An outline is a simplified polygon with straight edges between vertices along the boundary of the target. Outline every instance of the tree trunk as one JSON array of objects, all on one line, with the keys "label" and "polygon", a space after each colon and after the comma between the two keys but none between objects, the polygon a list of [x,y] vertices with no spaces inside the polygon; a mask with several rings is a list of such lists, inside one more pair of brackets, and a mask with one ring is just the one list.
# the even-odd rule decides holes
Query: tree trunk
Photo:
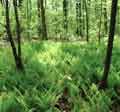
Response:
[{"label": "tree trunk", "polygon": [[108,28],[107,15],[107,2],[108,1],[104,0],[104,5],[105,3],[104,10],[104,21],[105,33],[106,35],[108,32]]},{"label": "tree trunk", "polygon": [[30,0],[26,0],[26,12],[27,26],[27,36],[28,40],[31,40],[31,31],[30,33],[31,29],[31,18],[32,14],[31,16],[32,7],[31,4],[32,6],[32,1]]},{"label": "tree trunk", "polygon": [[106,88],[107,86],[107,81],[110,68],[111,61],[112,55],[113,44],[115,31],[116,18],[117,10],[117,6],[118,0],[112,0],[112,5],[111,14],[110,27],[109,36],[107,50],[105,62],[104,71],[102,81],[100,83],[100,88]]},{"label": "tree trunk", "polygon": [[17,52],[14,41],[12,37],[11,28],[10,23],[9,10],[9,4],[8,0],[6,0],[6,6],[5,4],[6,12],[5,10],[6,14],[6,29],[9,41],[10,41],[11,46],[14,58],[16,65],[17,70],[19,68],[18,63],[18,59]]},{"label": "tree trunk", "polygon": [[37,10],[38,14],[38,35],[40,38],[41,34],[41,17],[40,19],[41,15],[40,2],[40,0],[37,0],[37,8],[38,12]]},{"label": "tree trunk", "polygon": [[64,21],[63,19],[64,28],[67,35],[68,29],[68,0],[63,0],[63,11]]},{"label": "tree trunk", "polygon": [[43,0],[40,0],[41,10],[41,15],[42,19],[41,17],[42,21],[42,33],[43,39],[47,40],[48,38],[47,33],[46,20],[45,13],[45,9]]},{"label": "tree trunk", "polygon": [[102,22],[102,13],[103,9],[102,11],[103,5],[102,0],[101,1],[101,10],[99,11],[101,11],[99,23],[99,29],[98,40],[100,44],[101,38],[101,34]]},{"label": "tree trunk", "polygon": [[87,42],[89,42],[89,19],[88,10],[87,1],[85,0],[85,4],[86,16],[86,33],[87,37],[86,35],[87,39],[86,37]]},{"label": "tree trunk", "polygon": [[19,69],[23,70],[24,68],[22,63],[21,54],[21,35],[20,26],[18,14],[17,3],[17,1],[15,0],[13,0],[14,10],[16,23],[16,31],[18,44],[18,53],[17,58],[18,58],[17,62],[18,60],[17,64],[19,65],[17,65],[18,69]]}]

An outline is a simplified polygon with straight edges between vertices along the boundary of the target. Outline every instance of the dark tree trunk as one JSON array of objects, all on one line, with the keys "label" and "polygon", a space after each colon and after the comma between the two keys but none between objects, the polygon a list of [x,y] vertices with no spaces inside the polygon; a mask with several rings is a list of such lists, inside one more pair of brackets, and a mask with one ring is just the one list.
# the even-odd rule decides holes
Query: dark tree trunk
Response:
[{"label": "dark tree trunk", "polygon": [[31,15],[32,17],[31,12],[32,9],[31,4],[32,4],[31,0],[26,0],[26,12],[27,26],[27,35],[29,42],[31,39],[31,31],[30,33],[31,29]]},{"label": "dark tree trunk", "polygon": [[23,69],[24,67],[23,66],[21,56],[21,35],[20,26],[18,12],[17,5],[17,1],[15,0],[13,0],[14,10],[16,23],[16,31],[18,44],[18,64],[17,62],[18,66],[17,64],[18,69],[24,70]]},{"label": "dark tree trunk", "polygon": [[79,32],[81,37],[83,37],[82,22],[83,22],[82,13],[83,15],[82,10],[82,1],[80,1],[79,4]]},{"label": "dark tree trunk", "polygon": [[79,16],[78,18],[79,14],[78,16],[79,12],[78,7],[78,2],[76,0],[76,27],[77,25],[76,29],[76,33],[79,37],[79,24],[78,26]]},{"label": "dark tree trunk", "polygon": [[107,16],[107,1],[105,0],[104,3],[105,4],[104,9],[104,21],[105,33],[106,35],[108,33],[108,29]]},{"label": "dark tree trunk", "polygon": [[87,1],[85,0],[85,5],[86,17],[86,33],[87,37],[86,35],[87,39],[86,37],[87,42],[89,42],[89,19],[88,10]]},{"label": "dark tree trunk", "polygon": [[78,36],[83,37],[82,24],[83,26],[82,22],[83,23],[82,19],[83,21],[82,16],[82,1],[76,1],[76,22],[77,26],[76,33]]},{"label": "dark tree trunk", "polygon": [[17,62],[18,58],[17,57],[17,53],[14,41],[12,37],[11,28],[10,24],[9,11],[9,4],[8,0],[6,0],[6,6],[5,4],[6,12],[6,29],[8,37],[9,40],[12,48],[13,55],[15,60],[16,66],[17,68]]},{"label": "dark tree trunk", "polygon": [[105,62],[104,71],[102,81],[100,83],[100,88],[106,88],[107,86],[107,81],[110,68],[111,61],[112,55],[113,44],[115,31],[116,18],[117,10],[117,6],[118,0],[112,0],[112,5],[111,14],[110,27],[109,36],[107,50]]},{"label": "dark tree trunk", "polygon": [[17,54],[17,50],[13,39],[12,36],[10,23],[10,19],[9,15],[10,17],[9,12],[9,4],[8,0],[6,0],[5,9],[7,10],[5,11],[6,17],[6,29],[9,41],[10,41],[11,46],[14,58],[17,70],[18,69],[19,70],[23,70],[23,66],[20,65],[22,64]]},{"label": "dark tree trunk", "polygon": [[63,22],[65,31],[66,29],[66,35],[68,31],[68,0],[63,0],[63,13],[64,19]]},{"label": "dark tree trunk", "polygon": [[3,6],[5,6],[5,1],[4,0],[0,0],[0,1]]},{"label": "dark tree trunk", "polygon": [[41,15],[40,2],[40,0],[37,0],[37,8],[38,12],[37,10],[38,14],[38,35],[40,38],[41,34],[41,17],[40,19]]},{"label": "dark tree trunk", "polygon": [[41,15],[42,19],[41,17],[42,21],[42,33],[43,39],[47,40],[48,39],[47,32],[46,22],[45,11],[44,2],[43,1],[45,0],[40,0],[41,10]]},{"label": "dark tree trunk", "polygon": [[21,7],[23,2],[23,0],[18,0],[18,6]]},{"label": "dark tree trunk", "polygon": [[102,0],[101,1],[101,11],[99,23],[99,31],[98,40],[100,44],[101,38],[101,33],[102,21],[102,13],[103,9],[102,11],[103,5]]}]

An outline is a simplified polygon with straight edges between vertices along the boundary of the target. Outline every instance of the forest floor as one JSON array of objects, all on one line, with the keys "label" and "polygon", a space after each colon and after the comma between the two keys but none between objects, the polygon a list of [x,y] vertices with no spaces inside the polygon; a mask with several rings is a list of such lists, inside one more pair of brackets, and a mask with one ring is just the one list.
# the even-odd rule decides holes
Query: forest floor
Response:
[{"label": "forest floor", "polygon": [[106,42],[102,42],[99,44],[96,42],[92,42],[88,43],[84,42],[61,42],[49,41],[37,42],[35,41],[30,43],[28,42],[23,43],[22,50],[22,54],[23,60],[25,67],[25,71],[24,73],[16,71],[12,54],[10,48],[6,47],[1,47],[0,50],[0,112],[61,112],[59,111],[66,112],[120,112],[120,60],[120,39],[115,39],[113,53],[111,68],[108,81],[108,88],[105,90],[99,90],[97,86],[102,76],[104,64],[104,60],[106,51]]}]

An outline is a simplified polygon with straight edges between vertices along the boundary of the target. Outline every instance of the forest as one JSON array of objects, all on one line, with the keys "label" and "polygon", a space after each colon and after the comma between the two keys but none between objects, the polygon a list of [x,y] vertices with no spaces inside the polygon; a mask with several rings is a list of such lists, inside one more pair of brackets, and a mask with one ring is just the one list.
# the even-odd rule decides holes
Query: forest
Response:
[{"label": "forest", "polygon": [[0,0],[0,112],[120,112],[120,49],[120,1],[116,0]]}]

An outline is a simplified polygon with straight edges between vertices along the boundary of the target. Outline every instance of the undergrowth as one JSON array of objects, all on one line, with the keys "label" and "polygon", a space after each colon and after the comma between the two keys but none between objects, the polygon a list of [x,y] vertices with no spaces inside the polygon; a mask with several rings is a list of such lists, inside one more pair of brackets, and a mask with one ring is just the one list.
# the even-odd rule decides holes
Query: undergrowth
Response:
[{"label": "undergrowth", "polygon": [[116,38],[114,45],[111,69],[108,81],[109,85],[108,89],[104,91],[98,89],[97,85],[100,80],[102,76],[104,64],[104,59],[106,50],[106,46],[105,41],[100,44],[93,42],[87,44],[86,42],[54,42],[49,41],[45,42],[35,42],[29,43],[27,42],[23,44],[22,49],[23,61],[25,65],[25,73],[18,73],[15,69],[13,57],[11,51],[8,47],[0,48],[0,107],[0,112],[60,112],[60,109],[56,108],[55,106],[57,102],[62,95],[64,88],[68,87],[68,100],[70,103],[71,112],[107,112],[112,111],[112,106],[115,101],[119,99],[120,89],[120,65],[119,67],[120,61],[120,44],[119,46],[120,40]]}]

